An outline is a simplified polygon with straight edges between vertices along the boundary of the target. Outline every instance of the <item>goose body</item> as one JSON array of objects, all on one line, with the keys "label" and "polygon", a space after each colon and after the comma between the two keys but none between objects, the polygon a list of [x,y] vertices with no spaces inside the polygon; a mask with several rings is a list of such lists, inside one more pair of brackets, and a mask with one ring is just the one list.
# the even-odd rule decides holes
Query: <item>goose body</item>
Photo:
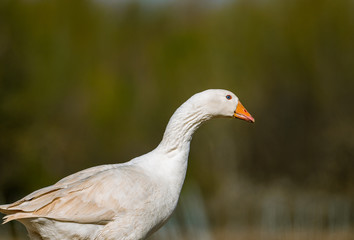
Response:
[{"label": "goose body", "polygon": [[40,189],[11,204],[0,205],[0,212],[6,214],[4,223],[14,220],[18,221],[25,225],[31,239],[70,240],[74,239],[97,240],[101,239],[130,240],[145,239],[164,224],[175,209],[185,177],[191,140],[194,132],[203,122],[215,117],[235,117],[251,122],[255,121],[245,109],[234,94],[226,90],[212,90],[204,91],[194,95],[177,109],[171,118],[166,128],[162,141],[153,151],[124,163],[98,166],[81,171],[64,178],[53,185]]}]

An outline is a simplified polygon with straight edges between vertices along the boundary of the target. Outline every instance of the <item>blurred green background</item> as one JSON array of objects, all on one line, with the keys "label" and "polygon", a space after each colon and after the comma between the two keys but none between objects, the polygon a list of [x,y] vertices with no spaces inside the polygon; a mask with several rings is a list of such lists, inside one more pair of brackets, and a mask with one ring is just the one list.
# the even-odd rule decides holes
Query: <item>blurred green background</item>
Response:
[{"label": "blurred green background", "polygon": [[[169,118],[177,107],[195,93],[210,88],[223,88],[235,92],[257,121],[254,125],[234,120],[219,119],[208,122],[197,131],[192,142],[187,175],[179,206],[168,224],[150,239],[352,239],[354,222],[354,0],[288,0],[161,1],[37,0],[1,0],[0,5],[0,203],[12,202],[37,189],[49,185],[70,174],[85,168],[102,164],[124,162],[149,151],[158,145]],[[25,239],[25,230],[18,222],[0,226],[0,239]]]}]

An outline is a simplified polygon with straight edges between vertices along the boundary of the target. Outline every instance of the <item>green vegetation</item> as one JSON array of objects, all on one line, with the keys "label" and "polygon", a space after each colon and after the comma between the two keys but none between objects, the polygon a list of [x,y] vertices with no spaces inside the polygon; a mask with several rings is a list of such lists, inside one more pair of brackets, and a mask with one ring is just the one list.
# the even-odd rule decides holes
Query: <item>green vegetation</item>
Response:
[{"label": "green vegetation", "polygon": [[[154,7],[136,2],[112,5],[101,4],[97,1],[69,0],[34,1],[6,0],[0,2],[0,202],[13,201],[36,189],[53,183],[66,175],[91,166],[108,163],[124,162],[154,148],[161,138],[166,124],[173,111],[192,94],[210,88],[224,88],[234,91],[257,121],[252,125],[241,122],[216,120],[204,126],[196,135],[192,144],[186,187],[193,180],[199,184],[208,209],[207,214],[214,227],[262,225],[262,206],[267,206],[270,192],[281,192],[284,205],[289,208],[289,225],[294,226],[296,218],[296,204],[311,201],[322,202],[319,224],[309,225],[321,228],[329,228],[331,199],[343,199],[347,210],[338,210],[344,225],[353,225],[354,167],[354,2],[349,0],[289,0],[242,0],[206,7],[202,1],[175,3]],[[304,194],[309,197],[302,201]]]}]

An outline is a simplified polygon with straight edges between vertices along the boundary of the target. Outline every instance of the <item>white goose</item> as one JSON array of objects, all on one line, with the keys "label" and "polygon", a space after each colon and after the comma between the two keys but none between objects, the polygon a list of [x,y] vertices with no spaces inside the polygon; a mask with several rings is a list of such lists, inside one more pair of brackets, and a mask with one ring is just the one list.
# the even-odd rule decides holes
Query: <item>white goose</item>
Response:
[{"label": "white goose", "polygon": [[25,225],[31,239],[47,239],[70,240],[75,239],[96,240],[100,239],[129,240],[145,239],[162,226],[171,215],[176,206],[185,177],[191,138],[194,132],[204,121],[217,117],[232,117],[254,122],[254,118],[249,114],[239,101],[235,94],[226,90],[206,90],[193,96],[178,108],[171,118],[168,124],[161,142],[153,151],[122,164],[104,165],[90,168],[71,175],[48,187],[43,188],[34,192],[14,203],[0,206],[0,212],[6,214],[4,223],[14,220],[18,221]]}]

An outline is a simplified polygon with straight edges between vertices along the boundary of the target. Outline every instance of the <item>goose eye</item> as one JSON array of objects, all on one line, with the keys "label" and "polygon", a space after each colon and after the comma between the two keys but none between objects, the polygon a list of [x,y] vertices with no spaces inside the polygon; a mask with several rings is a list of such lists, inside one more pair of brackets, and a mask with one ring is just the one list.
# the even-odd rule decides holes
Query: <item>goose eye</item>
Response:
[{"label": "goose eye", "polygon": [[227,95],[226,98],[227,99],[229,100],[233,98],[232,97],[231,95]]}]

